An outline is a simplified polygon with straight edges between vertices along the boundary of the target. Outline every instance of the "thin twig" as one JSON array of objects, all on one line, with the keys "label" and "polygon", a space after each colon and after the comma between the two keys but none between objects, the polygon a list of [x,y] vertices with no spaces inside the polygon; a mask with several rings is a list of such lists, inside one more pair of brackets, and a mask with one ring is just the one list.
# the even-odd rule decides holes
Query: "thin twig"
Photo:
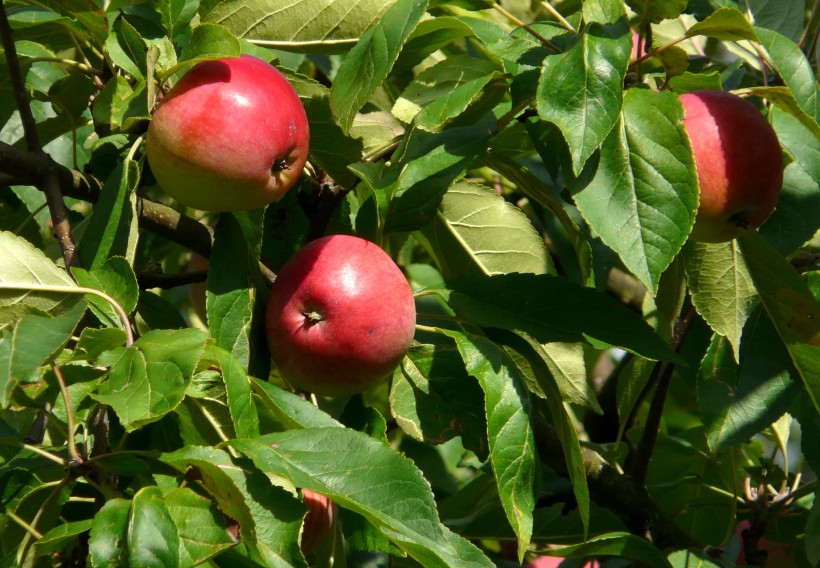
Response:
[{"label": "thin twig", "polygon": [[553,7],[547,0],[541,2],[541,5],[554,16],[559,23],[566,29],[574,34],[578,32],[564,17],[561,13]]},{"label": "thin twig", "polygon": [[560,53],[562,52],[560,48],[537,32],[531,27],[506,10],[495,1],[492,6],[493,8],[508,19],[515,25],[521,28],[534,37],[545,46],[556,53]]},{"label": "thin twig", "polygon": [[76,423],[68,389],[60,367],[52,362],[52,368],[54,372],[61,390],[65,402],[68,425],[67,445],[69,454],[73,463],[78,464],[83,462],[83,458],[77,450],[76,444],[74,439]]},{"label": "thin twig", "polygon": [[[640,485],[645,485],[649,464],[658,435],[664,407],[675,365],[667,360],[656,363],[649,380],[649,384],[655,384],[655,391],[644,427],[642,436],[637,448],[631,457],[627,470],[634,481]],[[696,313],[694,306],[690,305],[677,321],[669,347],[677,353],[687,333],[690,324]]]},{"label": "thin twig", "polygon": [[67,466],[66,461],[58,456],[40,448],[37,446],[26,443],[20,444],[23,448],[42,456],[62,466]]}]

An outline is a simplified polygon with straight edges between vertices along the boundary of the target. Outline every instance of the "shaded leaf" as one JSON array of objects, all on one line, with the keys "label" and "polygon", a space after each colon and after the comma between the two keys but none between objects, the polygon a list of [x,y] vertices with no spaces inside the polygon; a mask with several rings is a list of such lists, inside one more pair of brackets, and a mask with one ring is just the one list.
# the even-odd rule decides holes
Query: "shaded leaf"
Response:
[{"label": "shaded leaf", "polygon": [[714,332],[727,338],[733,349],[735,359],[739,360],[742,331],[756,300],[756,292],[744,260],[735,241],[716,244],[706,243],[689,243],[683,253],[687,280],[694,306]]}]

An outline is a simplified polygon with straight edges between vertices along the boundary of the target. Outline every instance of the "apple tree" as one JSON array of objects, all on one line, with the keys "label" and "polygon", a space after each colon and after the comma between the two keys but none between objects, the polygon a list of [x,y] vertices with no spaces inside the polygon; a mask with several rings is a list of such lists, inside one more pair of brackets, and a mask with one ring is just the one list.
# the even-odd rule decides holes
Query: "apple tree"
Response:
[{"label": "apple tree", "polygon": [[[471,567],[546,565],[548,556],[601,566],[820,566],[820,508],[815,506],[820,458],[820,117],[818,2],[790,0],[0,0],[0,567],[378,566]],[[301,290],[299,281],[268,308],[279,272],[328,235],[349,235],[380,252],[401,282],[389,281],[350,247],[302,268],[336,311],[305,305],[295,312],[305,321],[278,334],[268,329]],[[360,341],[354,332],[398,328],[399,310],[413,333],[373,381],[352,389],[322,382],[365,373],[350,356],[379,358],[382,340]],[[245,79],[256,94],[180,99],[179,90],[238,81],[240,54],[262,61]],[[295,163],[284,188],[261,204],[243,194],[251,176],[281,173]],[[305,356],[291,358],[287,340],[332,321],[334,332]],[[308,121],[270,129],[271,114],[298,115],[300,101]],[[299,140],[256,165],[280,131]],[[332,282],[318,269],[335,261],[349,265]],[[203,66],[216,74],[201,82],[186,74]],[[414,298],[406,310],[397,295],[407,282]],[[264,83],[273,66],[288,80]],[[207,155],[206,174],[190,164]]]}]

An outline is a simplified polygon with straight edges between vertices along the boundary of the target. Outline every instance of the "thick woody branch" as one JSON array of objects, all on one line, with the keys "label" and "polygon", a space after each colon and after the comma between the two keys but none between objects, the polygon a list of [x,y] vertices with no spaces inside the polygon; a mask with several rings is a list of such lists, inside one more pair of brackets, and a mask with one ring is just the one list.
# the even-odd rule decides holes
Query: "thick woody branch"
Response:
[{"label": "thick woody branch", "polygon": [[[32,155],[42,155],[42,149],[36,127],[36,122],[31,111],[24,80],[20,67],[12,32],[2,0],[0,0],[0,34],[7,64],[9,77],[23,128],[27,148]],[[52,164],[40,179],[39,189],[45,193],[51,217],[54,234],[61,247],[66,267],[70,267],[76,264],[75,248],[68,217],[68,211],[61,192],[60,183],[55,169]]]}]

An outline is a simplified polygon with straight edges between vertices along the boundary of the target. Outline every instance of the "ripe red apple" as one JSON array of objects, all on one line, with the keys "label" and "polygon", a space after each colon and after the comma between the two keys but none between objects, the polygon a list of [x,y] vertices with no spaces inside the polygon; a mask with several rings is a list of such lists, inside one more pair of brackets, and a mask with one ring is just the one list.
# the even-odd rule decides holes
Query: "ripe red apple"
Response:
[{"label": "ripe red apple", "polygon": [[255,57],[243,55],[237,58],[201,62],[188,71],[161,100],[153,114],[146,140],[147,158],[159,185],[174,198],[185,205],[207,211],[235,211],[259,208],[279,199],[299,178],[308,154],[309,130],[306,114],[299,98],[286,78],[271,65]]},{"label": "ripe red apple", "polygon": [[281,270],[271,290],[266,317],[267,338],[272,356],[284,378],[293,386],[323,396],[340,396],[361,392],[387,377],[401,361],[413,339],[415,328],[415,307],[412,291],[402,272],[388,255],[376,244],[354,236],[334,235],[312,241],[297,252]]},{"label": "ripe red apple", "polygon": [[[561,557],[539,556],[527,564],[525,568],[559,568],[566,559],[566,558]],[[600,568],[600,565],[597,560],[593,560],[586,562],[583,566],[583,568]]]},{"label": "ripe red apple", "polygon": [[691,143],[700,189],[700,204],[690,240],[704,242],[723,242],[731,240],[743,229],[757,229],[769,216],[777,203],[783,180],[783,164],[779,141],[772,127],[752,104],[729,92],[705,90],[688,93],[679,96],[685,112],[684,126]]},{"label": "ripe red apple", "polygon": [[302,489],[302,495],[304,504],[309,508],[304,520],[301,541],[301,551],[306,555],[311,553],[328,533],[332,525],[334,517],[334,504],[328,497],[314,492],[308,489]]}]

